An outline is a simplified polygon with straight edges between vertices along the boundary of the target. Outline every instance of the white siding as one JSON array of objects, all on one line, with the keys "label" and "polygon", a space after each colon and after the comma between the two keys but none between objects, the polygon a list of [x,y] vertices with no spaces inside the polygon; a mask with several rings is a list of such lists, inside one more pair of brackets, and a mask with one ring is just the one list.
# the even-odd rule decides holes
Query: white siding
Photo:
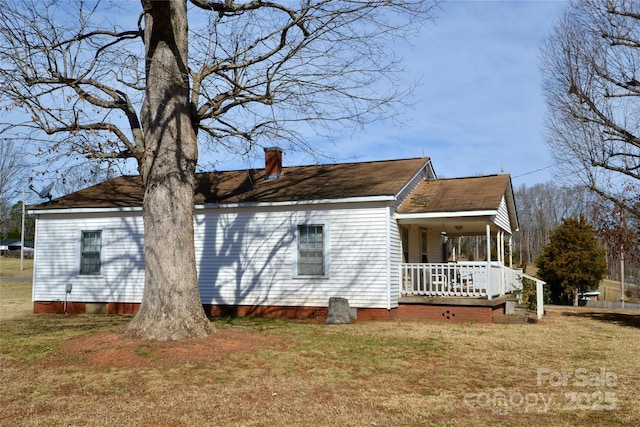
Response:
[{"label": "white siding", "polygon": [[445,262],[442,256],[442,238],[440,233],[430,229],[426,229],[417,225],[406,225],[402,226],[409,229],[409,256],[408,263],[422,263],[421,232],[425,229],[427,232],[427,260],[431,263]]},{"label": "white siding", "polygon": [[420,227],[415,225],[409,225],[409,258],[406,262],[413,263],[417,263],[421,262],[420,232]]},{"label": "white siding", "polygon": [[[330,205],[301,207],[293,211],[286,208],[264,208],[208,209],[195,211],[195,242],[202,302],[206,304],[312,306],[326,306],[330,296],[346,297],[353,307],[387,308],[387,261],[389,253],[387,242],[387,203],[347,204],[339,208]],[[39,216],[34,277],[34,301],[64,301],[66,284],[71,283],[74,288],[67,301],[88,302],[141,302],[144,283],[143,226],[140,213],[102,215],[57,214]],[[329,238],[328,277],[310,278],[294,277],[293,262],[297,225],[325,223]],[[82,230],[102,230],[102,272],[101,276],[79,276],[80,238]]]},{"label": "white siding", "polygon": [[400,228],[398,224],[393,211],[389,218],[389,238],[390,280],[391,291],[390,300],[391,308],[396,308],[398,305],[398,300],[400,296],[400,265],[402,262],[402,246]]},{"label": "white siding", "polygon": [[506,202],[504,196],[503,196],[498,212],[495,219],[495,224],[497,225],[509,234],[512,234],[511,226]]},{"label": "white siding", "polygon": [[[39,215],[37,221],[36,261],[34,268],[34,278],[33,297],[34,301],[62,301],[65,297],[65,289],[68,282],[73,286],[72,291],[68,296],[68,301],[85,302],[137,302],[141,300],[144,278],[143,239],[142,219],[139,214],[82,215],[78,214],[56,214],[54,215]],[[102,263],[101,274],[97,276],[83,276],[79,274],[80,260],[81,232],[99,230],[102,234]]]},{"label": "white siding", "polygon": [[427,232],[427,258],[429,263],[447,262],[443,257],[442,244],[442,236],[440,232],[433,230],[428,229]]},{"label": "white siding", "polygon": [[[294,211],[283,208],[266,208],[261,211],[244,208],[219,210],[210,208],[196,213],[196,250],[202,301],[206,304],[311,306],[327,306],[329,296],[346,297],[352,306],[385,308],[387,303],[387,274],[386,209],[383,203],[373,205],[354,204],[338,207],[329,205],[301,207]],[[308,278],[294,277],[293,263],[297,226],[304,224],[326,224],[329,241],[328,277]]]}]

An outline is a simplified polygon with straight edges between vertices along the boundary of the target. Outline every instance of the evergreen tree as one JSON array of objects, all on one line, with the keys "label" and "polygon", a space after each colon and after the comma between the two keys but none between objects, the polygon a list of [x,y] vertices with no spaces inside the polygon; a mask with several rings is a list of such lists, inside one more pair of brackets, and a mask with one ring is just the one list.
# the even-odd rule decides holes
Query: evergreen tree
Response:
[{"label": "evergreen tree", "polygon": [[[22,231],[22,201],[16,202],[6,216],[7,217],[0,218],[0,238],[5,239],[20,240]],[[35,225],[35,219],[26,213],[25,218],[25,241],[34,241]]]},{"label": "evergreen tree", "polygon": [[582,214],[579,219],[573,218],[563,219],[563,223],[551,234],[549,243],[543,247],[542,252],[537,260],[538,276],[549,284],[552,298],[554,302],[568,303],[573,296],[573,305],[578,305],[578,294],[597,288],[606,271],[605,250],[599,246],[593,227],[587,223]]}]

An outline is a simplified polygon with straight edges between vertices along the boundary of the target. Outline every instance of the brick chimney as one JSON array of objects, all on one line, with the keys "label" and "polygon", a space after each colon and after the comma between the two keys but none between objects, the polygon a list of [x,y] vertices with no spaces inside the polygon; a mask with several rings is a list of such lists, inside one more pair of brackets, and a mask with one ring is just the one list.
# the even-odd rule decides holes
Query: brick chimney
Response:
[{"label": "brick chimney", "polygon": [[264,148],[265,154],[265,179],[275,179],[279,178],[282,174],[282,156],[283,150],[279,147],[270,147]]}]

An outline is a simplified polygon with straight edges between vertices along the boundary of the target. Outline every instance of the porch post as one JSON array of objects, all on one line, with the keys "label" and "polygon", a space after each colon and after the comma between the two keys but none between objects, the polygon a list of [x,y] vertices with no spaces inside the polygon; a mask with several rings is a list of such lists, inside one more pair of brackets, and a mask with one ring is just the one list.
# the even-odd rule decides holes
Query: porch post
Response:
[{"label": "porch post", "polygon": [[498,233],[499,238],[498,241],[499,264],[500,272],[500,296],[503,296],[505,293],[505,273],[504,268],[505,264],[504,255],[504,231],[501,229]]},{"label": "porch post", "polygon": [[504,296],[504,231],[500,230],[499,229],[496,237],[497,241],[496,246],[496,251],[498,254],[498,267],[500,270],[500,296]]},{"label": "porch post", "polygon": [[509,250],[509,268],[513,268],[513,244],[512,239],[513,241],[513,236],[511,233],[509,236],[508,246]]},{"label": "porch post", "polygon": [[490,221],[486,221],[486,239],[487,261],[487,289],[488,299],[491,300],[492,298],[491,270],[491,240]]},{"label": "porch post", "polygon": [[544,282],[539,280],[536,280],[536,299],[537,313],[537,317],[538,319],[542,319],[544,312],[543,304],[544,304],[543,292],[543,288]]}]

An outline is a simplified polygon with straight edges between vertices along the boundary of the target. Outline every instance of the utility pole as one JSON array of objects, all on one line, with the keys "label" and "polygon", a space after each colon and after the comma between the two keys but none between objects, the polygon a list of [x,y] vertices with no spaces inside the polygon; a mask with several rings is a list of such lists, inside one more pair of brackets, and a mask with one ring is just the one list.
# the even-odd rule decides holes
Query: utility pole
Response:
[{"label": "utility pole", "polygon": [[25,232],[25,192],[23,188],[22,193],[22,208],[21,231],[21,261],[20,263],[21,267],[21,271],[24,271],[24,248],[25,242],[24,238]]},{"label": "utility pole", "polygon": [[624,213],[622,209],[620,209],[620,234],[619,232],[620,240],[620,295],[621,309],[625,309],[624,293],[625,289],[624,280],[624,258],[625,246],[626,228],[626,224],[624,218]]},{"label": "utility pole", "polygon": [[623,244],[621,248],[620,263],[620,283],[621,289],[620,287],[621,296],[620,294],[621,308],[624,309],[625,307],[625,302],[624,297],[625,297],[624,293],[625,289],[624,274],[624,246]]}]

